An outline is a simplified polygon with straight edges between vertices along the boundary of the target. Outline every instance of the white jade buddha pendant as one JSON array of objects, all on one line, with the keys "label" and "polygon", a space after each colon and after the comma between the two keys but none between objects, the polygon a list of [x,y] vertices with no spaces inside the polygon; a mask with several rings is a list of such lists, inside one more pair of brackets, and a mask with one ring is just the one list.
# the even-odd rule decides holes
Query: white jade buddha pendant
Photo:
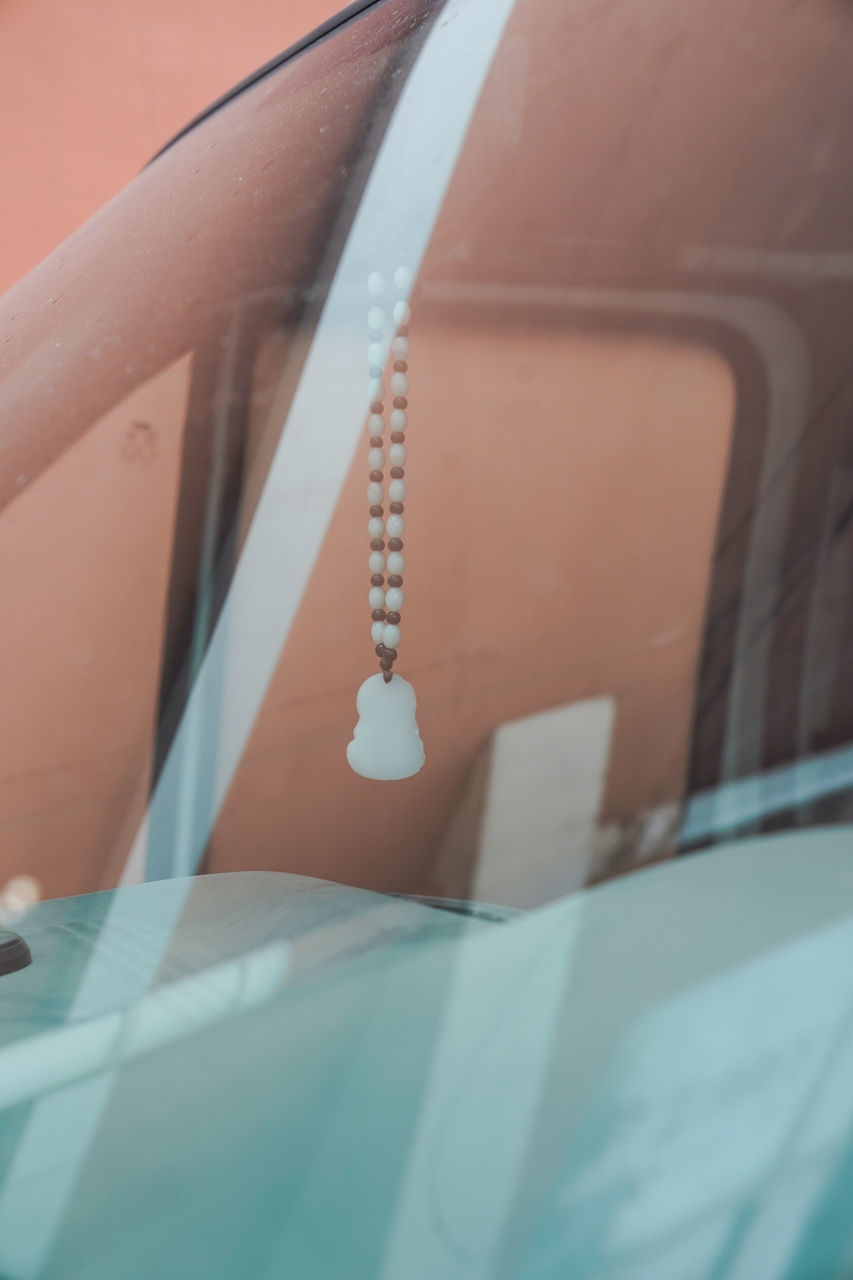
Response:
[{"label": "white jade buddha pendant", "polygon": [[357,695],[358,721],[347,749],[347,758],[352,769],[361,776],[376,780],[398,780],[412,776],[420,771],[425,761],[425,754],[416,718],[416,696],[413,688],[404,678],[395,674],[387,684],[381,674],[377,674],[364,681]]}]

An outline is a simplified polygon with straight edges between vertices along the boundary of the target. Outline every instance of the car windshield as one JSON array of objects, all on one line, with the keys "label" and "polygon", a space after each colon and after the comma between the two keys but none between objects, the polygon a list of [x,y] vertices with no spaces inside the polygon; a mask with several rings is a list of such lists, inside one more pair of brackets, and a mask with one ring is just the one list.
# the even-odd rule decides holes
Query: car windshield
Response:
[{"label": "car windshield", "polygon": [[14,1280],[134,1280],[141,1275],[376,1280],[839,1280],[849,1273],[853,759],[853,229],[853,10],[835,0],[698,0],[689,6],[633,0],[376,0],[261,75],[178,139],[0,304],[0,671],[0,924],[24,933],[35,962],[0,981],[0,1271]]}]

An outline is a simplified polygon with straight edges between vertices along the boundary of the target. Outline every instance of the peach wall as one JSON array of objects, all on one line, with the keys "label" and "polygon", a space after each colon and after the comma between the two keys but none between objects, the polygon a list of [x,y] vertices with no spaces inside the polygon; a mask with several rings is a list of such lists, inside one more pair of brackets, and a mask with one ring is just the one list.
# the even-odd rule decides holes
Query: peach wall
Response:
[{"label": "peach wall", "polygon": [[3,199],[0,208],[0,294],[7,289],[122,187],[170,137],[209,102],[343,6],[336,0],[104,0],[11,0],[0,7],[0,152],[3,164]]},{"label": "peach wall", "polygon": [[[729,371],[717,356],[700,348],[649,339],[612,338],[542,323],[465,325],[451,312],[443,323],[415,326],[406,611],[401,671],[416,681],[430,765],[422,775],[389,791],[351,775],[344,758],[358,683],[375,668],[368,621],[363,457],[357,458],[311,585],[209,850],[209,868],[272,867],[390,888],[431,888],[437,851],[490,732],[508,719],[606,693],[618,707],[603,818],[617,821],[681,795],[709,568],[727,456],[734,393]],[[135,217],[176,251],[177,228],[155,215],[170,192],[168,160],[150,208],[144,179],[128,212],[120,201],[47,266],[55,329],[42,315],[30,352],[11,346],[6,404],[12,427],[4,471],[30,477],[0,525],[0,550],[14,588],[0,648],[4,669],[17,675],[5,708],[8,731],[0,764],[1,873],[35,872],[50,895],[106,883],[133,837],[148,778],[186,371],[175,365],[126,398],[116,388],[177,354],[149,345],[144,327],[113,322],[121,342],[96,342],[78,325],[59,361],[54,341],[63,322],[63,275],[89,281],[88,307],[100,323],[107,271],[115,294],[142,313],[159,282],[145,262],[103,257],[105,226],[121,248]],[[51,184],[66,213],[110,160],[118,183],[119,155],[131,135],[139,151],[133,169],[209,97],[299,32],[293,29],[249,57],[262,28],[243,17],[232,41],[203,4],[122,2],[108,12],[83,0],[66,48],[98,58],[98,85],[109,67],[115,97],[113,119],[89,119],[91,95],[62,94],[68,120],[40,98],[30,121],[53,140]],[[445,270],[483,258],[482,279],[500,278],[487,263],[509,244],[535,254],[537,240],[526,231],[528,199],[497,204],[494,226],[486,179],[476,170],[477,182],[454,186],[443,223]],[[209,182],[218,202],[203,246],[193,223],[176,272],[217,261],[229,282],[247,287],[234,263],[264,263],[255,224],[236,220],[234,188],[219,167],[197,178],[197,191]],[[79,426],[81,370],[117,404],[44,473],[25,454],[37,426],[55,420],[71,443]],[[157,463],[129,466],[126,436],[136,419],[157,423]],[[45,198],[19,240],[18,252],[34,244],[61,205]],[[147,69],[154,66],[175,99],[155,94],[145,127],[139,122]],[[235,68],[203,91],[183,63],[220,68],[226,46]],[[491,128],[499,75],[471,133]],[[96,526],[87,516],[87,493],[112,495]],[[27,355],[49,368],[34,399]],[[55,85],[78,63],[55,52]],[[544,72],[527,112],[550,102]],[[506,131],[497,130],[487,155],[505,159]],[[169,291],[185,329],[181,300],[198,295],[185,286]],[[146,13],[157,40],[130,39]],[[277,174],[265,178],[264,200],[277,203]],[[279,30],[284,5],[259,6]],[[279,224],[258,214],[258,228],[272,240]],[[35,177],[51,148],[26,156]],[[48,17],[48,0],[35,0],[30,11]],[[121,123],[136,103],[135,132]],[[232,247],[229,217],[244,230]],[[478,237],[466,237],[473,207]],[[168,330],[161,301],[156,331]],[[90,47],[79,32],[89,17]],[[305,93],[318,89],[316,66]]]}]

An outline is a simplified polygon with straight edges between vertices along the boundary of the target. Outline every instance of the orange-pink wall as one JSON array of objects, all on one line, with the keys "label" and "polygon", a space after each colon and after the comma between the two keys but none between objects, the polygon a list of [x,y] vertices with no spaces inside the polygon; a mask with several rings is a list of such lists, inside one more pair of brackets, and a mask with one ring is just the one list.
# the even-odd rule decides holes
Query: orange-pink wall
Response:
[{"label": "orange-pink wall", "polygon": [[[734,389],[728,367],[710,351],[660,338],[579,330],[529,290],[526,305],[471,312],[471,285],[536,278],[534,252],[558,242],[569,217],[560,196],[530,200],[561,137],[552,107],[558,58],[548,72],[531,76],[524,118],[530,136],[516,154],[499,128],[506,67],[500,63],[480,106],[418,284],[411,359],[414,384],[410,477],[417,499],[407,517],[406,552],[412,559],[403,670],[417,686],[430,768],[382,797],[344,764],[358,684],[376,663],[366,618],[363,451],[356,460],[291,635],[208,849],[208,869],[276,868],[386,888],[468,892],[471,855],[444,857],[445,839],[493,731],[508,720],[606,695],[616,709],[601,818],[616,825],[681,798],[708,579],[733,413]],[[3,338],[0,578],[4,593],[0,670],[8,673],[0,756],[0,890],[8,875],[33,874],[49,896],[114,884],[143,814],[149,781],[176,493],[191,360],[218,365],[218,351],[190,319],[217,279],[243,291],[266,265],[264,244],[303,245],[314,220],[313,185],[342,141],[321,129],[323,147],[294,128],[270,133],[260,150],[242,142],[232,158],[193,169],[193,189],[172,186],[187,159],[176,151],[6,300]],[[125,163],[122,112],[145,100],[127,50],[149,48],[162,83],[189,95],[179,64],[191,61],[191,9],[212,55],[223,56],[230,43],[194,2],[164,10],[153,45],[129,44],[111,85],[114,120],[98,124],[117,151],[89,137],[86,153],[93,183],[101,160]],[[331,121],[358,107],[388,53],[380,38],[370,68],[355,85],[322,55],[288,72],[290,102],[323,98]],[[146,127],[136,114],[137,166],[193,109],[296,32],[289,32],[234,66],[168,119],[162,101]],[[286,376],[272,400],[251,396],[249,491],[255,493],[287,408]],[[250,217],[227,177],[250,152],[262,180]],[[257,389],[277,384],[290,335],[272,330]],[[521,155],[530,169],[496,202],[493,190]],[[82,199],[83,155],[69,142],[71,193]],[[291,184],[286,238],[274,216],[284,182]],[[93,91],[87,87],[85,112],[52,142],[83,135]],[[199,227],[198,198],[206,190],[216,213]],[[156,342],[138,320],[157,305]],[[124,251],[141,237],[151,251],[146,258]],[[573,278],[569,259],[555,257],[567,285]],[[296,195],[287,175],[294,172],[307,184]],[[41,124],[61,118],[56,99]],[[123,29],[111,26],[117,56]],[[187,147],[207,147],[201,130]],[[398,832],[409,832],[401,859]]]},{"label": "orange-pink wall", "polygon": [[0,6],[0,154],[3,166],[3,199],[0,203],[0,293],[5,291],[122,187],[174,132],[222,92],[342,7],[338,0],[9,0]]}]

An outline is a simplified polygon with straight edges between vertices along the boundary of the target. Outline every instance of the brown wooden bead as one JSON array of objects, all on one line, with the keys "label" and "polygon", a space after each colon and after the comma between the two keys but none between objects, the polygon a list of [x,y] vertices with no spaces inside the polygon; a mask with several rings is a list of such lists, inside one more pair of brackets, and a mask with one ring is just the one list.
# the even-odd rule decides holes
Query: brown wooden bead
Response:
[{"label": "brown wooden bead", "polygon": [[396,478],[398,479],[404,477],[404,468],[397,466],[392,467],[390,474],[392,478]]},{"label": "brown wooden bead", "polygon": [[386,683],[390,683],[393,677],[393,674],[390,670],[383,672],[383,678]]},{"label": "brown wooden bead", "polygon": [[384,656],[388,658],[392,663],[397,660],[398,654],[396,649],[386,649]]},{"label": "brown wooden bead", "polygon": [[370,408],[370,412],[373,414],[380,414],[384,413],[384,403],[376,401],[371,403]]},{"label": "brown wooden bead", "polygon": [[386,611],[383,609],[372,610],[371,617],[373,621],[386,621]]},{"label": "brown wooden bead", "polygon": [[391,433],[390,439],[394,443],[403,443],[405,440],[405,433],[401,431],[395,431]]},{"label": "brown wooden bead", "polygon": [[395,372],[399,372],[406,373],[408,370],[408,363],[404,360],[399,360],[394,362],[393,368]]},{"label": "brown wooden bead", "polygon": [[380,574],[375,574],[370,577],[371,586],[376,587],[382,587],[384,584],[384,576]]},{"label": "brown wooden bead", "polygon": [[386,656],[386,649],[384,644],[380,643],[375,646],[375,652],[378,657],[382,658]]},{"label": "brown wooden bead", "polygon": [[385,540],[377,538],[370,541],[371,550],[377,551],[381,551],[385,549]]},{"label": "brown wooden bead", "polygon": [[397,331],[399,336],[403,337],[407,337],[409,334],[409,325],[400,325]]},{"label": "brown wooden bead", "polygon": [[404,510],[404,504],[399,502],[394,502],[390,504],[390,510],[392,514],[403,514]]},{"label": "brown wooden bead", "polygon": [[395,409],[404,410],[408,409],[408,401],[406,397],[395,397],[393,401],[393,405]]},{"label": "brown wooden bead", "polygon": [[369,509],[369,513],[371,517],[380,518],[384,513],[384,508],[380,505],[372,505]]},{"label": "brown wooden bead", "polygon": [[381,448],[384,443],[383,437],[375,435],[370,437],[369,441],[371,448]]},{"label": "brown wooden bead", "polygon": [[401,616],[397,611],[387,612],[386,619],[390,625],[398,625],[401,620]]},{"label": "brown wooden bead", "polygon": [[404,545],[402,539],[396,538],[391,538],[388,542],[388,548],[392,551],[402,551]]},{"label": "brown wooden bead", "polygon": [[393,665],[393,661],[387,657],[383,657],[380,661],[380,667],[383,671],[387,672],[391,671]]},{"label": "brown wooden bead", "polygon": [[371,482],[382,482],[384,478],[384,473],[380,470],[374,470],[369,473],[369,478]]},{"label": "brown wooden bead", "polygon": [[388,579],[388,583],[389,587],[400,588],[403,584],[403,577],[399,575],[391,575]]}]

